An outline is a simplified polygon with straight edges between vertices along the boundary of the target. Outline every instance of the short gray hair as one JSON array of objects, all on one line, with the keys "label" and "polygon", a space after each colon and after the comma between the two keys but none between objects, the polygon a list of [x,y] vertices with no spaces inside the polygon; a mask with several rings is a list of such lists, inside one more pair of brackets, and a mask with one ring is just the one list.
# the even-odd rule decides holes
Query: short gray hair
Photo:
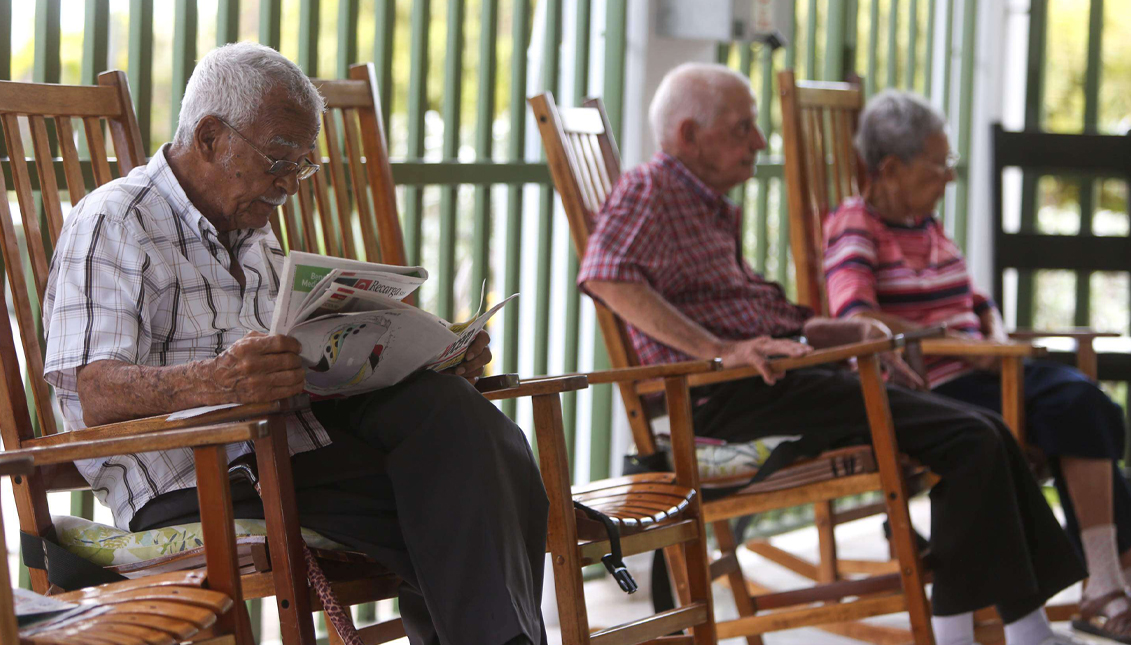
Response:
[{"label": "short gray hair", "polygon": [[937,133],[945,133],[947,124],[943,115],[923,98],[913,93],[894,90],[885,90],[875,96],[868,102],[860,116],[858,129],[855,139],[855,146],[870,174],[877,173],[883,160],[892,154],[907,163],[922,152],[929,137]]},{"label": "short gray hair", "polygon": [[663,148],[674,140],[679,124],[690,118],[701,126],[710,126],[719,115],[725,90],[737,84],[750,89],[750,80],[737,72],[721,64],[685,63],[673,69],[664,76],[650,104],[649,119],[653,134],[658,145]]},{"label": "short gray hair", "polygon": [[272,48],[252,42],[241,42],[225,45],[211,51],[198,62],[189,80],[183,97],[178,125],[173,142],[177,146],[189,144],[201,119],[210,115],[219,117],[241,131],[251,125],[259,115],[264,98],[277,88],[283,88],[289,98],[302,108],[319,116],[325,108],[324,99],[313,84],[297,65]]}]

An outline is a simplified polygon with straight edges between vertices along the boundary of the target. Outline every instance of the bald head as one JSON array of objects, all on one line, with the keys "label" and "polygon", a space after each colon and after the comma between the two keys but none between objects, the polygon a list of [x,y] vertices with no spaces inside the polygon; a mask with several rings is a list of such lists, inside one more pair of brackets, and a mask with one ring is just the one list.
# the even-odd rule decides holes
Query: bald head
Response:
[{"label": "bald head", "polygon": [[654,135],[659,146],[664,152],[682,162],[684,166],[705,183],[723,193],[753,176],[758,151],[765,149],[766,143],[756,123],[757,111],[749,80],[723,65],[688,63],[680,66],[668,73],[662,81],[651,103],[649,115]]},{"label": "bald head", "polygon": [[662,80],[649,107],[650,124],[658,147],[671,154],[676,141],[680,124],[689,120],[702,127],[710,126],[724,108],[728,94],[743,93],[747,96],[752,96],[749,80],[736,71],[720,64],[686,63],[671,70]]}]

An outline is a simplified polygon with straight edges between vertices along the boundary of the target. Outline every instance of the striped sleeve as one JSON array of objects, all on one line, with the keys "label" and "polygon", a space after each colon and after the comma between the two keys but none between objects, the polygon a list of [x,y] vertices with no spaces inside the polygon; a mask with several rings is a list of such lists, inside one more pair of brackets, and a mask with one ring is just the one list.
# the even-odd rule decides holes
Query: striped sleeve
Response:
[{"label": "striped sleeve", "polygon": [[77,370],[101,359],[143,364],[151,343],[144,279],[150,263],[149,257],[123,222],[104,213],[90,214],[82,213],[62,232],[53,259],[44,306],[46,349],[44,376],[49,383],[64,390],[77,391]]},{"label": "striped sleeve", "polygon": [[870,220],[863,208],[854,203],[848,203],[827,219],[825,226],[825,246],[824,263],[830,312],[836,317],[844,317],[858,311],[879,310],[876,292],[875,268],[877,264],[877,250]]}]

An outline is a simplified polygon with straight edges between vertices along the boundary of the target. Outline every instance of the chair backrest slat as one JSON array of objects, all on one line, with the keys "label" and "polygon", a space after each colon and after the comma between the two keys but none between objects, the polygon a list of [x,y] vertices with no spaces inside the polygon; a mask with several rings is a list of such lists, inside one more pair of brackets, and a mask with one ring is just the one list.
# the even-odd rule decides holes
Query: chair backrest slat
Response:
[{"label": "chair backrest slat", "polygon": [[121,117],[107,119],[114,144],[114,148],[118,163],[120,176],[125,176],[134,168],[145,164],[147,160],[139,125],[132,106],[127,77],[123,71],[113,70],[99,74],[98,80],[99,86],[111,88],[117,96]]},{"label": "chair backrest slat", "polygon": [[335,234],[334,214],[330,202],[328,183],[331,179],[327,173],[319,172],[312,177],[311,184],[322,230],[324,253],[331,256],[342,257],[342,250],[339,237]]},{"label": "chair backrest slat", "polygon": [[[34,197],[18,117],[14,114],[3,114],[3,122],[5,133],[5,139],[9,153],[11,170],[21,214],[21,221],[27,241],[32,248],[30,255],[35,280],[33,284],[37,297],[42,301],[46,282],[38,279],[40,275],[46,276],[47,266],[42,250],[38,254],[33,250],[41,245],[41,237],[36,203]],[[21,326],[21,332],[25,333],[29,331]],[[27,285],[25,281],[17,284]],[[13,245],[15,240],[13,227]],[[18,250],[18,245],[11,248]]]},{"label": "chair backrest slat", "polygon": [[798,81],[790,69],[778,74],[783,118],[782,130],[791,236],[791,248],[796,274],[798,301],[823,314],[828,313],[823,264],[823,226],[825,217],[844,200],[859,195],[865,182],[864,173],[853,144],[857,121],[864,102],[863,93],[856,84]]},{"label": "chair backrest slat", "polygon": [[[56,128],[71,204],[77,204],[85,195],[85,184],[81,169],[81,165],[75,141],[75,133],[72,122],[72,118],[68,116],[60,116],[55,118]],[[52,239],[57,239],[58,229]]]},{"label": "chair backrest slat", "polygon": [[368,98],[366,105],[357,107],[362,146],[366,162],[365,167],[372,196],[381,262],[389,264],[407,265],[407,252],[398,214],[394,181],[387,148],[387,141],[383,125],[382,106],[378,97],[378,87],[375,68],[372,64],[352,66],[349,72],[350,80],[361,81]]},{"label": "chair backrest slat", "polygon": [[96,117],[88,117],[83,119],[89,151],[91,156],[92,170],[96,185],[100,186],[112,180],[112,178],[101,120]]},{"label": "chair backrest slat", "polygon": [[324,235],[330,236],[332,230],[338,238],[337,243],[341,257],[356,258],[351,221],[352,208],[350,201],[350,193],[346,187],[349,182],[342,163],[342,152],[339,140],[340,135],[335,114],[336,110],[327,110],[324,115],[324,136],[329,157],[330,182],[332,187],[338,216],[331,221],[335,223],[327,230],[324,222]]},{"label": "chair backrest slat", "polygon": [[[558,110],[550,92],[529,99],[543,142],[552,177],[563,204],[569,223],[572,241],[578,258],[584,257],[590,235],[595,225],[595,217],[620,175],[619,158],[602,104],[597,98],[587,102],[584,107]],[[639,360],[623,322],[601,303],[594,301],[595,307],[611,364],[615,368],[639,365]],[[619,388],[638,451],[650,455],[656,450],[655,438],[641,399],[631,384],[621,384]]]},{"label": "chair backrest slat", "polygon": [[312,253],[320,253],[314,216],[314,199],[312,195],[314,188],[314,179],[318,177],[317,173],[310,181],[300,183],[300,187],[297,194],[301,219],[302,233],[302,241],[306,251]]},{"label": "chair backrest slat", "polygon": [[[38,177],[40,184],[40,193],[48,228],[49,238],[53,247],[56,242],[62,222],[62,212],[52,152],[49,140],[46,122],[42,115],[28,116]],[[45,285],[47,275],[36,276],[37,282],[41,277]],[[41,245],[31,247],[43,253]],[[43,264],[45,269],[49,263],[45,257]]]},{"label": "chair backrest slat", "polygon": [[286,233],[286,238],[287,248],[292,250],[305,251],[306,249],[302,236],[302,227],[299,221],[299,215],[296,211],[293,198],[288,198],[282,206],[283,215],[282,220]]},{"label": "chair backrest slat", "polygon": [[[354,202],[358,211],[362,236],[362,244],[366,254],[365,259],[370,262],[381,261],[381,256],[377,233],[368,194],[368,180],[363,168],[362,147],[357,124],[357,109],[342,109],[344,137],[352,182]],[[346,238],[352,238],[351,230]]]}]

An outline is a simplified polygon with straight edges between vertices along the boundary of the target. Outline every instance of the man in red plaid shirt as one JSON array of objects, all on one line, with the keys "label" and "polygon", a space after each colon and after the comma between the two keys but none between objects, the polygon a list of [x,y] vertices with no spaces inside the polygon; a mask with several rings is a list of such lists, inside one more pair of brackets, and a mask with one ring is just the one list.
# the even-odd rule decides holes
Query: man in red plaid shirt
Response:
[{"label": "man in red plaid shirt", "polygon": [[[720,357],[727,366],[755,366],[762,376],[696,389],[694,419],[697,434],[737,442],[778,435],[799,436],[774,450],[795,457],[870,440],[858,378],[851,371],[828,365],[775,374],[767,362],[771,356],[800,356],[818,348],[887,336],[891,331],[872,320],[815,318],[808,309],[788,302],[781,287],[758,276],[743,259],[740,240],[741,211],[724,194],[753,176],[757,154],[767,144],[756,124],[757,110],[747,79],[719,65],[686,64],[672,71],[662,82],[650,107],[650,121],[661,150],[651,161],[622,175],[601,211],[578,277],[581,288],[624,318],[641,361],[647,364]],[[899,448],[943,478],[932,491],[933,623],[939,644],[973,644],[973,610],[995,604],[1004,619],[1008,645],[1049,645],[1074,642],[1052,632],[1041,608],[1048,598],[1085,576],[1084,569],[1030,473],[1028,464],[1001,418],[922,391],[920,378],[895,356],[883,359],[895,382],[887,387]]]}]

